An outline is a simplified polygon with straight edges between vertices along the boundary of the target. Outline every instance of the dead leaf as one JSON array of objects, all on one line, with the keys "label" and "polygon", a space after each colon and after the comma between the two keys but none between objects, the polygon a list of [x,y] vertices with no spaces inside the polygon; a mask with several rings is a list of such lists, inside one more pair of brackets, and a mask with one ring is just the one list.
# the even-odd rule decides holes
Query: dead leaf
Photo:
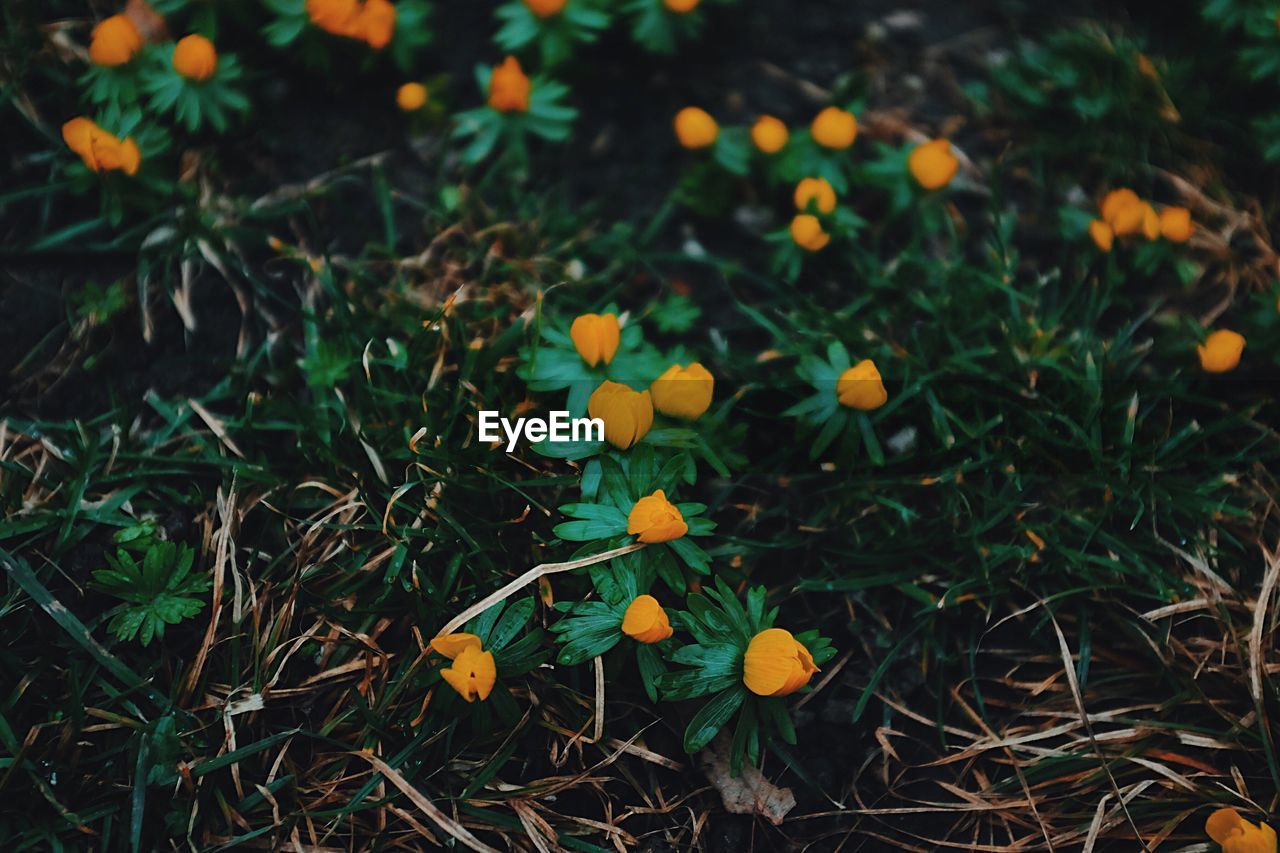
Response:
[{"label": "dead leaf", "polygon": [[133,22],[145,41],[152,43],[167,41],[169,37],[166,20],[147,0],[128,0],[123,14]]},{"label": "dead leaf", "polygon": [[699,765],[713,786],[720,792],[723,804],[727,811],[734,814],[758,815],[779,826],[797,802],[790,788],[780,788],[774,785],[757,769],[749,764],[745,764],[740,775],[735,777],[730,773],[730,743],[727,737],[721,733],[698,757]]}]

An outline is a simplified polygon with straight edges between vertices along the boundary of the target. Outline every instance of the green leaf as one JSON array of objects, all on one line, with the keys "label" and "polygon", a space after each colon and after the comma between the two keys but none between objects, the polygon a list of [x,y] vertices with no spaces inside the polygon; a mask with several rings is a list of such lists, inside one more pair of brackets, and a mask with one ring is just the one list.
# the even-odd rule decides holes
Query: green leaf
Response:
[{"label": "green leaf", "polygon": [[705,704],[692,718],[684,733],[684,748],[686,753],[691,754],[696,753],[708,744],[728,721],[741,705],[746,697],[746,688],[739,686],[718,694]]}]

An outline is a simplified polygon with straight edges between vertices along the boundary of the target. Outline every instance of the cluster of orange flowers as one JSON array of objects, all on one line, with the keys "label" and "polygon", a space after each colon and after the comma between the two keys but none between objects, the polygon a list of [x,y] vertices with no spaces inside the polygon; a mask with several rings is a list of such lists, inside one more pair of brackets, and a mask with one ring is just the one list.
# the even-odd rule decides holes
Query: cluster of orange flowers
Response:
[{"label": "cluster of orange flowers", "polygon": [[1110,191],[1099,205],[1100,218],[1092,221],[1089,227],[1089,233],[1095,244],[1102,252],[1112,251],[1115,238],[1141,235],[1151,242],[1162,237],[1170,242],[1183,243],[1190,239],[1194,229],[1189,210],[1183,207],[1173,206],[1166,207],[1157,213],[1153,206],[1139,197],[1132,189],[1121,188]]},{"label": "cluster of orange flowers", "polygon": [[387,0],[306,0],[306,13],[314,25],[334,35],[359,40],[378,50],[389,44],[394,34],[396,21],[396,8]]}]

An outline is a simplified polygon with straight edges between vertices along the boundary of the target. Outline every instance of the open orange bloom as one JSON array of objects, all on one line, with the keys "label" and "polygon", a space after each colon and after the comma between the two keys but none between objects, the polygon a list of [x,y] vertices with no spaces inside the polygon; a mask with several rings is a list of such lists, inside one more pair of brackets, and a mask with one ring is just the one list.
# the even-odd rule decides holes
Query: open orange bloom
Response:
[{"label": "open orange bloom", "polygon": [[1116,236],[1126,236],[1142,231],[1146,214],[1143,202],[1133,190],[1126,188],[1120,188],[1107,193],[1100,205],[1101,219],[1108,224]]},{"label": "open orange bloom", "polygon": [[1091,238],[1099,250],[1105,253],[1109,253],[1112,250],[1114,241],[1114,233],[1109,225],[1104,221],[1095,219],[1090,222],[1088,232]]},{"label": "open orange bloom", "polygon": [[589,366],[594,367],[601,363],[610,364],[620,344],[620,326],[617,316],[611,313],[601,315],[592,313],[577,316],[570,327],[570,336],[578,353]]},{"label": "open orange bloom", "polygon": [[467,633],[455,633],[431,640],[431,648],[453,662],[451,666],[441,669],[441,676],[467,702],[472,702],[477,698],[483,701],[489,697],[496,680],[496,665],[491,652],[482,650],[480,639],[475,635]]},{"label": "open orange bloom", "polygon": [[1160,230],[1165,239],[1171,242],[1180,243],[1185,242],[1190,239],[1194,229],[1190,212],[1186,207],[1166,207],[1160,213]]},{"label": "open orange bloom", "polygon": [[958,160],[952,151],[950,143],[944,139],[938,139],[919,145],[913,149],[908,158],[908,167],[913,177],[925,190],[936,190],[945,186],[954,178],[958,168]]},{"label": "open orange bloom", "polygon": [[626,610],[621,628],[622,632],[639,642],[647,644],[657,643],[670,637],[673,633],[667,614],[656,599],[652,595],[644,594],[633,599]]},{"label": "open orange bloom", "polygon": [[1266,823],[1255,824],[1242,818],[1234,808],[1224,807],[1216,810],[1206,820],[1205,831],[1213,841],[1220,845],[1223,853],[1277,853],[1277,833]]},{"label": "open orange bloom", "polygon": [[794,242],[803,249],[812,252],[818,251],[825,247],[830,241],[830,235],[824,231],[820,222],[816,217],[810,214],[799,214],[793,218],[790,228],[790,233]]},{"label": "open orange bloom", "polygon": [[202,82],[212,77],[216,70],[218,59],[216,49],[210,40],[201,35],[191,34],[177,42],[173,53],[172,62],[175,71],[184,77],[197,82]]},{"label": "open orange bloom", "polygon": [[141,156],[139,148],[131,137],[122,140],[101,128],[88,118],[78,117],[66,122],[62,129],[63,137],[69,148],[78,155],[89,169],[94,172],[120,171],[130,176],[136,175],[140,166]]},{"label": "open orange bloom", "polygon": [[808,177],[799,181],[795,189],[793,198],[797,211],[806,212],[811,202],[815,205],[817,210],[825,215],[834,211],[837,200],[835,190],[825,178],[819,177]]},{"label": "open orange bloom", "polygon": [[789,139],[789,135],[786,125],[776,117],[768,115],[763,115],[753,125],[751,129],[751,138],[757,149],[766,154],[774,154],[783,148]]},{"label": "open orange bloom", "polygon": [[757,634],[752,638],[744,655],[743,668],[743,682],[750,691],[761,696],[786,696],[804,687],[818,670],[808,649],[787,630],[779,628],[770,628]]},{"label": "open orange bloom", "polygon": [[868,411],[880,408],[887,400],[887,392],[883,384],[881,376],[874,362],[869,359],[865,359],[844,371],[837,380],[836,391],[838,400],[841,405],[863,411]]},{"label": "open orange bloom", "polygon": [[395,33],[396,9],[388,0],[306,0],[305,8],[312,23],[331,34],[363,41],[375,49],[381,49],[389,43]]},{"label": "open orange bloom", "polygon": [[1203,370],[1210,373],[1222,373],[1231,371],[1239,364],[1246,341],[1242,335],[1229,329],[1222,329],[1213,332],[1205,339],[1204,343],[1197,346],[1197,353]]},{"label": "open orange bloom", "polygon": [[621,450],[629,449],[649,432],[652,425],[654,412],[651,394],[648,390],[638,392],[623,384],[606,380],[590,396],[588,402],[588,413],[591,418],[599,418],[604,422],[605,438],[609,443]]},{"label": "open orange bloom", "polygon": [[690,421],[696,420],[706,412],[712,401],[714,390],[714,376],[697,361],[686,368],[678,364],[673,365],[651,384],[650,391],[655,409],[666,415]]},{"label": "open orange bloom", "polygon": [[856,118],[853,114],[834,106],[830,106],[822,110],[814,119],[810,127],[812,138],[821,146],[832,149],[844,149],[852,145],[855,140],[858,129]]},{"label": "open orange bloom", "polygon": [[714,118],[703,109],[691,106],[681,109],[675,117],[673,123],[675,132],[681,146],[690,150],[705,148],[714,144],[718,138],[719,128]]},{"label": "open orange bloom", "polygon": [[502,63],[494,68],[490,76],[488,102],[490,107],[500,112],[528,112],[532,85],[530,78],[524,73],[518,60],[513,56],[507,56]]},{"label": "open orange bloom", "polygon": [[113,67],[123,65],[129,62],[143,46],[143,38],[132,20],[121,13],[107,18],[94,26],[88,54],[95,65]]},{"label": "open orange bloom", "polygon": [[536,16],[540,18],[547,18],[555,15],[561,12],[566,4],[568,0],[524,0],[525,6]]},{"label": "open orange bloom", "polygon": [[667,499],[663,490],[659,489],[652,494],[642,498],[633,506],[628,516],[627,534],[638,536],[638,541],[649,544],[666,542],[683,537],[689,530],[680,510]]}]

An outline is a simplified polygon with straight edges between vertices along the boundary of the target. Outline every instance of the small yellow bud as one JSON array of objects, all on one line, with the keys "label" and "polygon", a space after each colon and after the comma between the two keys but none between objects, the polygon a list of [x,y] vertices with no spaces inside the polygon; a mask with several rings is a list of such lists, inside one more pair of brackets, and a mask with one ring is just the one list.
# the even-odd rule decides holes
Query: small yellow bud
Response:
[{"label": "small yellow bud", "polygon": [[719,129],[715,119],[699,107],[686,107],[678,112],[673,122],[676,135],[682,147],[690,150],[705,148],[714,144],[718,137]]},{"label": "small yellow bud", "polygon": [[887,393],[878,369],[872,360],[864,359],[841,373],[836,385],[837,400],[841,405],[863,411],[870,411],[881,407],[887,400]]},{"label": "small yellow bud", "polygon": [[757,149],[766,154],[775,154],[788,143],[789,135],[786,125],[777,118],[769,115],[765,115],[756,120],[751,130],[751,138]]},{"label": "small yellow bud", "polygon": [[856,117],[851,113],[831,105],[823,110],[814,118],[810,128],[812,137],[820,146],[832,149],[845,149],[852,145],[856,137],[858,129]]},{"label": "small yellow bud", "polygon": [[1226,329],[1221,329],[1211,333],[1202,344],[1197,346],[1197,353],[1203,370],[1210,373],[1224,373],[1235,369],[1238,365],[1246,344],[1245,338],[1237,332]]}]

